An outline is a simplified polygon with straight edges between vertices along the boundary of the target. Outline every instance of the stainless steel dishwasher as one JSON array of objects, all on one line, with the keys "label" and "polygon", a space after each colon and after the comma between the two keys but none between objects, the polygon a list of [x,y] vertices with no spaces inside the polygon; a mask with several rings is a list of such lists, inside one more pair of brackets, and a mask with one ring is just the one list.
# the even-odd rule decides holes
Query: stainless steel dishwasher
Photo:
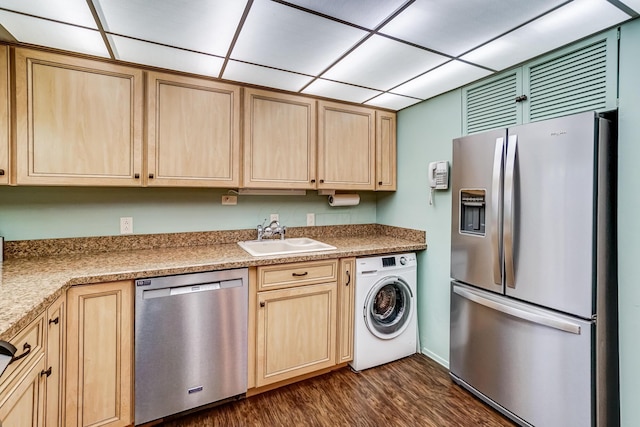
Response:
[{"label": "stainless steel dishwasher", "polygon": [[141,424],[212,403],[243,396],[247,389],[247,345],[248,269],[242,268],[227,270],[152,278],[136,280],[135,339],[135,425]]}]

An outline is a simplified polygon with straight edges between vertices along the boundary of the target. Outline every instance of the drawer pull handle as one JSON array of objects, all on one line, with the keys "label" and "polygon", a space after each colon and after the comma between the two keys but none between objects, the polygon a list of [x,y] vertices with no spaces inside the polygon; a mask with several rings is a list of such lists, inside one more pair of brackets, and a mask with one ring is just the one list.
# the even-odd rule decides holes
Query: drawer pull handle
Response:
[{"label": "drawer pull handle", "polygon": [[153,173],[149,173],[149,179],[154,179],[154,174]]},{"label": "drawer pull handle", "polygon": [[266,305],[264,301],[261,301],[260,303],[260,307],[265,307],[265,305]]},{"label": "drawer pull handle", "polygon": [[0,169],[0,176],[4,176],[5,175],[5,171],[4,169]]},{"label": "drawer pull handle", "polygon": [[347,269],[346,273],[347,277],[347,281],[345,286],[349,286],[351,280],[351,276],[349,271]]},{"label": "drawer pull handle", "polygon": [[140,179],[140,175],[139,173],[135,173],[134,175],[134,179]]},{"label": "drawer pull handle", "polygon": [[50,377],[49,376],[51,375],[52,371],[52,367],[50,367],[46,370],[42,370],[40,374],[42,376]]},{"label": "drawer pull handle", "polygon": [[294,273],[296,272],[292,273],[292,276],[295,277],[303,277],[309,274],[307,273],[309,272],[299,273]]},{"label": "drawer pull handle", "polygon": [[59,317],[57,317],[53,319],[50,319],[48,323],[51,325],[52,324],[56,324],[56,326],[59,322]]},{"label": "drawer pull handle", "polygon": [[13,358],[10,363],[12,363],[25,357],[30,353],[31,349],[31,345],[27,343],[25,343],[23,347],[23,352],[21,355],[13,357]]}]

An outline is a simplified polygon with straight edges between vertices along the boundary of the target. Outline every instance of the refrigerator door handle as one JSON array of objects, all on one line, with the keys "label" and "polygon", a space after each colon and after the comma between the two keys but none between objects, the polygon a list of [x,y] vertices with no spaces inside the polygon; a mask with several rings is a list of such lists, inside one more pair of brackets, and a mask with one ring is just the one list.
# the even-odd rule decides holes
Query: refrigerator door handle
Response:
[{"label": "refrigerator door handle", "polygon": [[502,176],[502,165],[504,145],[504,137],[496,138],[494,154],[492,182],[491,217],[491,237],[493,253],[493,270],[494,284],[502,285],[502,271],[500,235],[499,225],[500,219],[500,200]]},{"label": "refrigerator door handle", "polygon": [[577,324],[546,314],[530,311],[525,308],[517,307],[494,301],[484,297],[474,292],[454,285],[453,292],[469,300],[489,308],[520,319],[566,332],[578,335],[581,335],[581,326]]},{"label": "refrigerator door handle", "polygon": [[506,159],[504,189],[504,228],[503,230],[505,266],[505,278],[506,286],[512,288],[516,287],[515,281],[514,262],[514,217],[515,181],[515,164],[517,152],[517,135],[509,135],[508,138]]}]

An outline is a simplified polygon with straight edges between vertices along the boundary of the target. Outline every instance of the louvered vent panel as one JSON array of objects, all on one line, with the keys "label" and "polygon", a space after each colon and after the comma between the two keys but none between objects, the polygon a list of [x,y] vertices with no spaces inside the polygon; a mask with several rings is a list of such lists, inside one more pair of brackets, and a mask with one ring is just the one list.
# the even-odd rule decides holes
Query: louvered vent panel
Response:
[{"label": "louvered vent panel", "polygon": [[467,104],[467,132],[469,134],[482,131],[516,124],[517,118],[517,105],[515,101],[517,89],[516,74],[513,73],[496,80],[468,89],[466,102]]},{"label": "louvered vent panel", "polygon": [[601,109],[606,108],[607,58],[607,39],[599,42],[550,61],[539,64],[530,69],[530,109],[529,116],[530,122],[585,111]]}]

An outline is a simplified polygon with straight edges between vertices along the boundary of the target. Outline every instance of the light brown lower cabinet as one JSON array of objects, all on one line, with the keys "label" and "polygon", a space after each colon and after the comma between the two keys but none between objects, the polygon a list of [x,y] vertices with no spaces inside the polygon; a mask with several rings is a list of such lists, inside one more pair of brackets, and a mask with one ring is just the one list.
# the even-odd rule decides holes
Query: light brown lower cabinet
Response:
[{"label": "light brown lower cabinet", "polygon": [[133,281],[119,281],[94,285],[73,286],[67,292],[67,326],[65,426],[127,426],[133,424]]},{"label": "light brown lower cabinet", "polygon": [[353,360],[354,334],[355,286],[355,257],[340,259],[339,266],[338,299],[338,328],[337,337],[338,341],[337,350],[338,351],[336,363],[348,362]]},{"label": "light brown lower cabinet", "polygon": [[255,328],[255,387],[260,387],[291,379],[335,366],[336,362],[338,307],[338,260],[326,260],[257,267],[257,282]]},{"label": "light brown lower cabinet", "polygon": [[45,381],[45,409],[44,418],[46,427],[64,426],[64,366],[65,354],[64,350],[65,346],[65,303],[66,297],[62,294],[47,310],[47,315],[45,318],[46,337],[45,368],[43,372],[43,376]]},{"label": "light brown lower cabinet", "polygon": [[21,427],[42,426],[44,411],[45,377],[42,373],[45,366],[45,359],[44,354],[40,354],[36,362],[22,375],[15,379],[9,386],[4,393],[0,394],[0,425],[3,427]]},{"label": "light brown lower cabinet", "polygon": [[258,293],[257,339],[257,357],[256,383],[258,387],[291,378],[335,365],[335,342],[337,295],[336,282],[323,284],[302,286],[298,288],[292,288]]},{"label": "light brown lower cabinet", "polygon": [[0,378],[0,423],[1,427],[26,426],[43,426],[45,383],[45,350],[46,346],[45,337],[45,316],[43,312],[9,341],[16,347],[15,361],[9,365]]}]

